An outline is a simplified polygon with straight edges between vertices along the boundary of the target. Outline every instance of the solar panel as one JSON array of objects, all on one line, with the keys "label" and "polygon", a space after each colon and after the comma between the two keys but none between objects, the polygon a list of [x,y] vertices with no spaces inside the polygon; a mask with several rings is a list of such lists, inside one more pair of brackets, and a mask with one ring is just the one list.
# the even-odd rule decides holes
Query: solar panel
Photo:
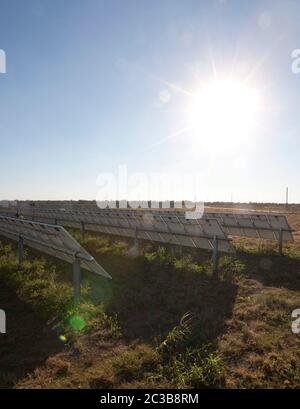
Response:
[{"label": "solar panel", "polygon": [[34,222],[26,220],[17,219],[3,216],[0,216],[0,235],[4,236],[10,239],[18,241],[21,237],[24,243],[30,247],[52,256],[63,260],[72,264],[76,259],[80,260],[80,264],[84,269],[107,278],[112,278],[79,243],[61,226]]},{"label": "solar panel", "polygon": [[280,230],[282,233],[282,239],[286,241],[293,241],[292,230],[289,225],[285,215],[254,214],[241,214],[209,213],[204,216],[216,218],[223,228],[226,233],[235,236],[240,236],[244,237],[268,239],[275,240],[279,240]]}]

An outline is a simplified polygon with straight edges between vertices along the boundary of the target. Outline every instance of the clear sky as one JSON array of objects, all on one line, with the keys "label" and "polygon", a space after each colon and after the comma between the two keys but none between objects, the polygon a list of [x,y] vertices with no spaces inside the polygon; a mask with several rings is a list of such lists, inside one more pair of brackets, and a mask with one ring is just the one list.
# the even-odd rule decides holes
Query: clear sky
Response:
[{"label": "clear sky", "polygon": [[[292,51],[300,47],[300,1],[168,0],[0,0],[0,48],[6,52],[7,74],[0,74],[0,167],[1,199],[95,199],[99,188],[95,183],[99,174],[110,172],[117,174],[120,165],[126,165],[128,173],[198,174],[197,198],[206,201],[284,201],[285,187],[290,186],[290,202],[300,202],[300,111],[300,75],[292,72]],[[254,92],[258,97],[252,119],[239,110],[242,100],[233,100],[234,86],[218,97],[221,89],[217,88],[217,105],[209,84],[230,78],[234,84],[246,84],[247,92]],[[222,106],[227,113],[228,101],[235,106],[236,122],[223,132]],[[208,85],[208,96],[197,105],[195,96]],[[217,106],[212,116],[207,106]],[[189,119],[196,111],[197,121]]]}]

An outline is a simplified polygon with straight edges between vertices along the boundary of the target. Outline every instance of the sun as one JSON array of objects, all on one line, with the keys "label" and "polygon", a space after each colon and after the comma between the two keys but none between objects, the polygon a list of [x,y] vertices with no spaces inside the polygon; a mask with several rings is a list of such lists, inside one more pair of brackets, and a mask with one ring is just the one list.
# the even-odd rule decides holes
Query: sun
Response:
[{"label": "sun", "polygon": [[191,103],[188,108],[188,123],[196,142],[205,149],[217,151],[231,150],[241,145],[250,137],[254,134],[255,129],[258,119],[258,114],[260,103],[260,96],[257,90],[249,88],[244,83],[230,80],[224,81],[215,81],[209,84],[203,85],[197,93],[193,95]]}]

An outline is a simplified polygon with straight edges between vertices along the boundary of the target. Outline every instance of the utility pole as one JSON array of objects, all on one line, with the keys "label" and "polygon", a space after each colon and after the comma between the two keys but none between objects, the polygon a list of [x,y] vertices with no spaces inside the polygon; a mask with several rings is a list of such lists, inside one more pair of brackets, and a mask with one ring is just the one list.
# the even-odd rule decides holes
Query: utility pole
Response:
[{"label": "utility pole", "polygon": [[286,187],[286,209],[288,206],[288,196],[289,192],[288,187]]}]

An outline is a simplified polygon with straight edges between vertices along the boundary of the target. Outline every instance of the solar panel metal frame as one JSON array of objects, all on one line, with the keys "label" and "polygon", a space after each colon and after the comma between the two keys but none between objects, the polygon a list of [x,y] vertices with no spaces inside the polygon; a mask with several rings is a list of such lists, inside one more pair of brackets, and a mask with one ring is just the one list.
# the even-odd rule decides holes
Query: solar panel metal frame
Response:
[{"label": "solar panel metal frame", "polygon": [[107,278],[112,278],[81,245],[61,226],[14,218],[4,216],[0,216],[0,235],[16,241],[22,238],[25,244],[32,248],[52,256],[63,260],[72,264],[76,259],[80,260],[80,264],[84,269]]}]

